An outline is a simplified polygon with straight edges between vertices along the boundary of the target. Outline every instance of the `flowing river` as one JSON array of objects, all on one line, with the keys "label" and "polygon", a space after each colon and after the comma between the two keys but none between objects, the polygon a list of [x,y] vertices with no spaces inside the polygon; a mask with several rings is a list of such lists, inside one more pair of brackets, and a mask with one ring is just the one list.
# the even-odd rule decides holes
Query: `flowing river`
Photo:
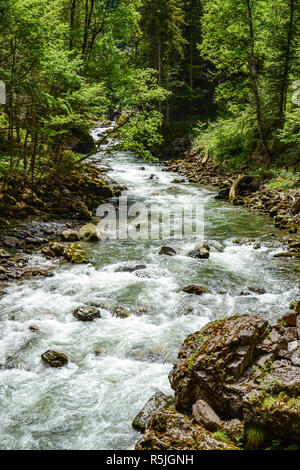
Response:
[{"label": "flowing river", "polygon": [[[270,218],[214,199],[215,193],[213,189],[195,184],[171,182],[179,175],[163,171],[161,166],[146,164],[127,154],[120,153],[104,161],[110,168],[108,175],[128,187],[124,193],[131,202],[157,203],[162,208],[194,200],[203,201],[205,213],[205,241],[212,248],[209,260],[198,260],[188,257],[187,253],[194,248],[195,242],[187,239],[171,241],[122,241],[114,240],[86,245],[91,261],[88,265],[64,265],[56,267],[53,277],[31,280],[10,287],[7,294],[0,299],[0,404],[0,449],[132,449],[140,435],[130,427],[132,420],[151,395],[159,390],[167,394],[171,393],[168,376],[181,344],[187,335],[198,330],[209,321],[239,313],[259,314],[273,321],[288,310],[289,303],[299,295],[299,262],[290,259],[274,258],[273,254],[283,251],[289,233],[275,229]],[[72,312],[76,307],[90,304],[109,307],[100,309],[102,317],[91,323],[82,323],[73,317]],[[49,348],[68,354],[69,364],[61,369],[52,369],[44,365],[39,356]],[[182,289],[192,283],[207,288],[207,294],[200,297],[183,293]],[[116,305],[132,312],[128,318],[119,318],[109,313]],[[174,257],[158,256],[162,244],[172,246],[178,254]],[[147,265],[144,269],[132,272],[125,271],[133,263]],[[40,328],[40,332],[32,332],[27,328],[33,324]],[[47,265],[48,261],[36,255],[36,262]],[[100,154],[93,158],[96,165]],[[10,366],[4,366],[10,358]]]}]

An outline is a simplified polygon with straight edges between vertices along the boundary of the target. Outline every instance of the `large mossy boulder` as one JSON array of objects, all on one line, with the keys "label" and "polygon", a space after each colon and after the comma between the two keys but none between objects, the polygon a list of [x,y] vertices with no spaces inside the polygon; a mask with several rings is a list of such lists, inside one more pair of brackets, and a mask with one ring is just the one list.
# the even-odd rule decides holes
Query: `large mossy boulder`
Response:
[{"label": "large mossy boulder", "polygon": [[72,150],[77,153],[84,154],[91,152],[95,149],[95,145],[94,140],[89,131],[89,129],[83,126],[79,126],[77,127],[73,127],[70,132],[70,135],[74,143],[73,144]]},{"label": "large mossy boulder", "polygon": [[163,409],[170,408],[174,407],[175,402],[174,397],[170,396],[166,396],[163,392],[157,392],[151,396],[144,406],[133,420],[132,425],[136,430],[143,432],[146,428],[151,418],[158,410]]},{"label": "large mossy boulder", "polygon": [[279,439],[287,443],[300,443],[300,333],[296,322],[286,324],[283,320],[272,326],[261,317],[242,315],[210,323],[200,331],[189,336],[185,341],[179,353],[177,361],[169,376],[171,386],[175,392],[176,408],[188,414],[198,400],[205,400],[222,420],[237,419],[243,421],[246,429],[257,425],[269,440]]}]

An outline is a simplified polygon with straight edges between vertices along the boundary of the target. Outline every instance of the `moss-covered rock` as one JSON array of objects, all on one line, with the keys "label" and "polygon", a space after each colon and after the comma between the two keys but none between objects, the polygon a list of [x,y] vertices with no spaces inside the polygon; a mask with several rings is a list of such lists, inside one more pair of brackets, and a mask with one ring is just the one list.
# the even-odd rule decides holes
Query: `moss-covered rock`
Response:
[{"label": "moss-covered rock", "polygon": [[85,249],[78,243],[70,243],[65,247],[64,252],[64,256],[66,260],[74,264],[80,264],[87,263],[88,261],[88,255]]},{"label": "moss-covered rock", "polygon": [[68,363],[68,358],[65,354],[57,352],[52,350],[47,351],[41,355],[42,360],[48,365],[51,367],[56,368],[62,367]]},{"label": "moss-covered rock", "polygon": [[137,443],[135,449],[138,450],[223,450],[238,450],[228,438],[228,442],[222,442],[214,438],[212,434],[200,426],[193,424],[191,420],[185,415],[174,410],[170,409],[157,411],[151,419],[144,435]]},{"label": "moss-covered rock", "polygon": [[147,402],[134,419],[132,423],[133,428],[139,431],[143,432],[146,428],[151,418],[157,411],[161,409],[172,408],[175,404],[174,397],[170,396],[167,396],[161,392],[157,392],[151,396]]}]

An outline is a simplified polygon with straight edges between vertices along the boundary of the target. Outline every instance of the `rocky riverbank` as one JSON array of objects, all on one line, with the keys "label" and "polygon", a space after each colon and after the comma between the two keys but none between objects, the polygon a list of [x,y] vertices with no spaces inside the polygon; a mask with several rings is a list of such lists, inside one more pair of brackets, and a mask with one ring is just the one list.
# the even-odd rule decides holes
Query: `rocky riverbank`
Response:
[{"label": "rocky riverbank", "polygon": [[300,302],[295,302],[288,313],[273,326],[261,316],[240,315],[210,323],[201,330],[187,337],[179,351],[178,358],[169,376],[171,386],[175,393],[175,399],[154,395],[132,424],[137,428],[146,432],[136,445],[137,450],[222,450],[285,448],[297,449],[300,444]]},{"label": "rocky riverbank", "polygon": [[274,220],[274,226],[286,229],[291,233],[300,233],[300,193],[299,186],[286,192],[280,191],[273,189],[267,189],[264,182],[256,180],[252,177],[247,175],[247,168],[241,168],[237,171],[231,171],[223,165],[216,165],[211,159],[201,156],[195,151],[188,151],[184,159],[171,160],[166,163],[169,171],[176,171],[186,176],[192,182],[216,186],[219,190],[218,199],[230,200],[233,204],[248,207],[264,213],[268,213]]},{"label": "rocky riverbank", "polygon": [[[40,182],[36,182],[29,189],[23,181],[5,182],[5,189],[0,196],[0,286],[5,289],[9,282],[25,279],[35,276],[46,276],[51,275],[51,262],[47,269],[41,268],[32,259],[32,255],[41,253],[49,259],[60,258],[65,261],[72,262],[87,262],[86,256],[80,244],[74,242],[87,241],[85,236],[79,237],[77,233],[80,227],[93,219],[93,211],[110,197],[118,196],[124,188],[106,176],[106,170],[102,170],[90,165],[82,165],[79,169],[73,170],[69,175],[65,175],[63,179],[50,177]],[[74,233],[68,236],[67,230]]]}]

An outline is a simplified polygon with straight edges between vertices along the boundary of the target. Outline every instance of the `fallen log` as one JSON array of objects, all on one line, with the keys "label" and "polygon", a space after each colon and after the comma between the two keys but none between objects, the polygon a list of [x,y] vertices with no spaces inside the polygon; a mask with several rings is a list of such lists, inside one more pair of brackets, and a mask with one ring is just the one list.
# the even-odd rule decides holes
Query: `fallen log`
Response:
[{"label": "fallen log", "polygon": [[230,189],[229,195],[229,199],[230,201],[234,201],[236,198],[237,197],[240,184],[247,178],[248,178],[247,175],[240,175],[233,183]]}]

